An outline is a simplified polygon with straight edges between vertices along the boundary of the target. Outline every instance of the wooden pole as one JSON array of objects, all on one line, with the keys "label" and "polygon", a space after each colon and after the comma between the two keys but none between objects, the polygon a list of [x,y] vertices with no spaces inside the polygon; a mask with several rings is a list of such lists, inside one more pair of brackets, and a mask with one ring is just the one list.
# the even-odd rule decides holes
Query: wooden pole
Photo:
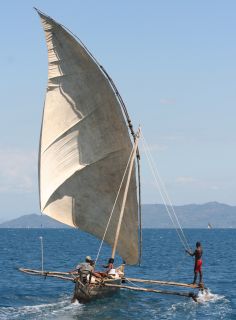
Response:
[{"label": "wooden pole", "polygon": [[20,271],[28,274],[42,276],[49,277],[53,277],[58,278],[64,280],[75,282],[77,278],[65,276],[63,275],[69,275],[69,273],[57,272],[48,272],[44,271],[44,272],[36,270],[29,269],[19,268]]},{"label": "wooden pole", "polygon": [[43,241],[43,237],[41,236],[39,237],[41,244],[41,263],[42,273],[43,275],[44,267],[44,254]]},{"label": "wooden pole", "polygon": [[142,217],[141,200],[141,171],[140,156],[138,148],[137,151],[137,158],[138,176],[138,196],[139,214],[139,266],[141,265],[142,255]]},{"label": "wooden pole", "polygon": [[[70,275],[73,273],[67,272],[51,271],[45,271],[43,272],[49,274],[64,275]],[[40,270],[30,269],[24,268],[20,268],[18,269],[22,272],[29,272],[37,274],[42,272]]]},{"label": "wooden pole", "polygon": [[176,295],[180,296],[189,297],[193,299],[193,300],[197,302],[197,298],[195,294],[192,292],[180,292],[164,290],[160,290],[144,288],[140,288],[128,286],[121,285],[109,284],[105,283],[103,284],[107,287],[113,287],[125,289],[137,291],[150,292],[164,294],[172,295]]},{"label": "wooden pole", "polygon": [[138,278],[127,278],[126,277],[127,281],[135,282],[148,283],[152,283],[161,285],[172,286],[186,287],[191,288],[195,288],[204,289],[204,287],[202,286],[190,284],[176,282],[172,282],[156,280],[136,279]]},{"label": "wooden pole", "polygon": [[140,129],[138,129],[135,142],[133,149],[133,153],[131,158],[129,170],[127,180],[123,198],[120,215],[117,227],[115,238],[112,250],[112,255],[110,256],[114,259],[118,241],[122,221],[125,207],[128,192],[131,176],[134,163],[134,158],[135,158],[138,145],[138,142],[140,133]]}]

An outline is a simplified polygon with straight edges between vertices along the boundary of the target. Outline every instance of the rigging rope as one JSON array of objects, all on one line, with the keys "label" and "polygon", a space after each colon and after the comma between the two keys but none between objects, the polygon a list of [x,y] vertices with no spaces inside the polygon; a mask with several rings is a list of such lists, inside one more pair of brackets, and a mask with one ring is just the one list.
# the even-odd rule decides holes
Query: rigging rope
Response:
[{"label": "rigging rope", "polygon": [[97,262],[97,261],[99,257],[102,246],[104,242],[107,231],[113,214],[118,198],[124,181],[124,179],[126,175],[130,162],[132,155],[134,151],[134,145],[133,147],[130,154],[125,170],[119,187],[114,203],[108,220],[104,233],[103,237],[100,244],[97,255],[95,261],[95,266]]},{"label": "rigging rope", "polygon": [[[148,146],[148,145],[144,137],[142,131],[141,134],[141,138],[145,153],[152,173],[163,202],[165,206],[167,212],[171,220],[179,238],[181,242],[186,250],[191,250],[190,246],[181,226],[178,218],[171,202],[170,198],[167,193],[166,189],[158,171],[156,167]],[[169,206],[167,204],[168,202]]]}]

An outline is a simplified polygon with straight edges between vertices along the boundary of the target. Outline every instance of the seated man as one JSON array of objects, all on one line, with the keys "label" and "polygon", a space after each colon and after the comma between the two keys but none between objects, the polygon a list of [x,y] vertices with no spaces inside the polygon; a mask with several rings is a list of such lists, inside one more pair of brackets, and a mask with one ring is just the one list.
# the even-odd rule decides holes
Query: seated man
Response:
[{"label": "seated man", "polygon": [[92,275],[98,278],[101,278],[101,276],[99,272],[97,272],[94,270],[95,266],[95,262],[96,261],[92,260],[90,262],[91,267],[92,265],[93,270]]},{"label": "seated man", "polygon": [[108,275],[109,274],[113,271],[115,271],[114,266],[114,260],[113,258],[109,258],[108,263],[107,265],[103,266],[103,267],[107,269],[105,273]]},{"label": "seated man", "polygon": [[104,268],[106,268],[106,271],[104,272],[99,272],[99,274],[103,277],[107,277],[109,275],[114,275],[116,274],[116,270],[114,268],[114,260],[115,259],[111,258],[108,260],[108,264],[107,265],[103,265]]},{"label": "seated man", "polygon": [[70,271],[70,273],[74,273],[73,274],[77,272],[78,273],[80,277],[80,281],[85,284],[86,283],[88,282],[88,275],[92,275],[96,277],[101,277],[96,273],[94,271],[94,267],[91,262],[92,262],[92,260],[90,256],[86,256],[85,261],[85,262],[78,264],[74,270]]}]

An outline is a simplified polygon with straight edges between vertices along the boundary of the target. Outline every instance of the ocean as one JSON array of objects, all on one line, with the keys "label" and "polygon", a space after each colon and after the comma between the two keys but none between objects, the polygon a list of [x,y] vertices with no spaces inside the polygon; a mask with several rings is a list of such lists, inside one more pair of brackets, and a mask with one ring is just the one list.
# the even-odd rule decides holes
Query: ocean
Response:
[{"label": "ocean", "polygon": [[[0,319],[7,320],[20,319],[24,320],[33,319],[61,319],[65,320],[88,319],[100,319],[104,320],[113,319],[174,319],[178,320],[187,319],[236,319],[236,229],[188,229],[184,230],[193,250],[197,240],[202,242],[204,252],[203,259],[203,275],[205,285],[208,289],[209,295],[199,295],[200,302],[196,303],[189,298],[123,290],[116,294],[84,305],[70,302],[73,291],[73,284],[60,280],[27,275],[18,271],[19,267],[35,269],[41,269],[41,256],[40,237],[43,236],[44,254],[44,270],[59,271],[67,271],[71,270],[88,255],[95,259],[100,242],[93,237],[81,231],[69,229],[0,229],[0,250],[1,254],[0,267]],[[185,253],[174,229],[143,229],[143,258],[141,266],[126,266],[126,276],[191,283],[193,278],[193,259]],[[102,269],[101,265],[105,263],[111,252],[109,246],[104,246],[96,269]],[[121,259],[116,259],[116,265],[120,263]]]}]

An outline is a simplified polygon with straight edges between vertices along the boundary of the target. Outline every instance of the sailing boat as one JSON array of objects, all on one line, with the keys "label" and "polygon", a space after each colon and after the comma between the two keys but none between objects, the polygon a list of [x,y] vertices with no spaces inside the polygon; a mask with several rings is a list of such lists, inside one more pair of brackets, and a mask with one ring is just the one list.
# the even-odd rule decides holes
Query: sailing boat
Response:
[{"label": "sailing boat", "polygon": [[[138,208],[135,171],[133,166],[134,158],[136,154],[137,146],[133,147],[127,127],[127,121],[122,112],[117,91],[104,70],[96,61],[82,43],[78,42],[66,29],[49,17],[37,10],[41,20],[45,33],[48,52],[48,84],[43,115],[39,155],[39,183],[41,212],[65,224],[85,231],[105,241],[113,247],[112,254],[113,259],[117,251],[127,264],[137,264],[139,259],[138,240]],[[129,182],[123,183],[107,231],[104,238],[106,226],[130,156],[130,166],[125,179],[129,178]],[[77,295],[80,300],[80,283],[77,281]],[[125,188],[128,183],[129,187],[124,201]],[[120,284],[122,278],[114,281]],[[122,203],[124,207],[121,214]],[[82,294],[86,291],[83,287]],[[131,121],[129,125],[132,130]],[[122,213],[122,223],[120,217]]]},{"label": "sailing boat", "polygon": [[[140,183],[136,181],[136,167],[139,174],[139,161],[138,140],[141,132],[134,133],[132,124],[122,99],[114,83],[105,70],[92,55],[80,40],[75,38],[67,29],[48,16],[36,9],[40,17],[45,33],[48,52],[48,83],[42,122],[39,155],[39,187],[41,212],[65,224],[85,231],[108,243],[112,249],[111,257],[115,258],[116,252],[130,265],[136,264],[140,261],[141,249],[141,212],[137,187]],[[90,277],[87,283],[82,283],[80,279],[64,272],[47,272],[20,268],[21,271],[35,275],[51,276],[75,282],[74,297],[80,301],[84,302],[122,288],[170,294],[176,294],[189,297],[195,297],[192,293],[180,293],[150,289],[132,288],[121,284],[125,278],[123,265],[115,271],[115,275],[102,278]],[[131,279],[141,283],[142,279]],[[189,285],[181,284],[181,286],[192,287]],[[179,285],[173,282],[169,285]],[[151,283],[158,283],[157,279]],[[158,284],[165,284],[162,280]]]}]

